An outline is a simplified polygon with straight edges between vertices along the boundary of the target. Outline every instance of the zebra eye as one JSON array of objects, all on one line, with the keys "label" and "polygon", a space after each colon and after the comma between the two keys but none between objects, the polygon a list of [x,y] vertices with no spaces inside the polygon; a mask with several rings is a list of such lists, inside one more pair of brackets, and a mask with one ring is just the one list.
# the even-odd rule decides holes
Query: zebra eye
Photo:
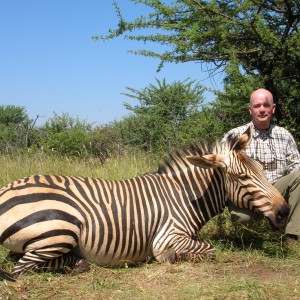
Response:
[{"label": "zebra eye", "polygon": [[250,179],[251,177],[249,175],[245,174],[240,174],[239,177],[239,179],[244,180]]}]

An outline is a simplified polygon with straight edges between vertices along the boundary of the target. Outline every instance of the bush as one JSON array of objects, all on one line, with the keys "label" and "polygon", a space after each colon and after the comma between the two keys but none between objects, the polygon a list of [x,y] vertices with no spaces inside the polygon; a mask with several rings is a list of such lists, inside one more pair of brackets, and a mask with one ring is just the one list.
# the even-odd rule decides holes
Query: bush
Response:
[{"label": "bush", "polygon": [[43,149],[48,152],[53,152],[58,153],[63,155],[78,156],[85,156],[90,153],[89,146],[91,142],[91,138],[92,126],[85,122],[80,121],[78,118],[74,118],[65,113],[60,116],[54,113],[54,117],[46,121],[45,125],[41,128],[44,133],[41,142]]}]

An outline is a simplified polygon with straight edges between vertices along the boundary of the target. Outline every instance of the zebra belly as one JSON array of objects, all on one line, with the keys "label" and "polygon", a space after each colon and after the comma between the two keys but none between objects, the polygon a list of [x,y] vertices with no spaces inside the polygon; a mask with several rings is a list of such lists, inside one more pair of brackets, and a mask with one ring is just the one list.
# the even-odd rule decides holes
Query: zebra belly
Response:
[{"label": "zebra belly", "polygon": [[[81,243],[76,251],[80,257],[83,257],[88,260],[100,266],[121,266],[133,264],[147,260],[152,254],[152,253],[148,246],[146,249],[142,247],[128,249],[124,249],[123,247],[119,247],[119,248],[115,250],[109,249],[107,252],[107,245],[102,245],[99,250],[94,249],[90,249]],[[123,248],[123,252],[121,249]]]}]

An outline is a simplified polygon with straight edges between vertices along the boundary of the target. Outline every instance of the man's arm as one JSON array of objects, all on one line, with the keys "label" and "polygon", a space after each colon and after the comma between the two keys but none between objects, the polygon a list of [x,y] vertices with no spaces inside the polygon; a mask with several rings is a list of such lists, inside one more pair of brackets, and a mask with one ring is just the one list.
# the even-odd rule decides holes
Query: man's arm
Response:
[{"label": "man's arm", "polygon": [[287,148],[287,154],[286,158],[287,168],[287,172],[288,174],[298,170],[300,170],[300,156],[297,145],[292,135],[289,132],[289,136]]}]

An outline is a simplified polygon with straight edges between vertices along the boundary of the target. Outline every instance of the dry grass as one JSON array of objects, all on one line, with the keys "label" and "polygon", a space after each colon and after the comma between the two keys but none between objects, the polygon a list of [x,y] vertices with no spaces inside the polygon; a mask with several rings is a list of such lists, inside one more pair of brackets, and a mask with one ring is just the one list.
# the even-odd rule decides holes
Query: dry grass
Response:
[{"label": "dry grass", "polygon": [[[217,256],[215,261],[207,261],[197,264],[188,263],[168,264],[160,264],[156,262],[146,263],[132,268],[112,269],[99,267],[92,265],[90,271],[82,274],[56,274],[50,273],[21,275],[16,283],[0,282],[0,299],[123,299],[262,299],[300,299],[300,244],[296,243],[286,248],[281,239],[281,233],[268,232],[269,226],[263,222],[253,229],[252,237],[247,244],[237,244],[234,240],[234,231],[228,217],[227,212],[209,222],[200,233],[203,238],[216,246]],[[13,180],[32,174],[50,174],[90,176],[112,179],[128,178],[142,173],[156,170],[156,163],[159,159],[132,152],[125,157],[111,158],[103,166],[96,160],[79,160],[63,158],[47,157],[40,153],[14,157],[0,157],[0,184],[4,185]],[[5,259],[7,251],[0,247],[0,267],[7,270],[11,269],[12,264]]]},{"label": "dry grass", "polygon": [[29,153],[25,155],[11,156],[0,156],[0,187],[14,180],[34,174],[61,175],[70,175],[88,177],[97,177],[114,180],[129,178],[144,173],[154,171],[157,167],[157,161],[161,161],[160,157],[156,157],[149,155],[145,156],[143,153],[136,151],[129,151],[125,156],[113,157],[107,159],[103,165],[100,159],[92,158],[85,159],[51,156],[46,156],[43,152]]},{"label": "dry grass", "polygon": [[205,262],[198,264],[185,263],[173,264],[159,264],[155,262],[128,269],[110,269],[93,266],[89,272],[77,275],[68,274],[64,275],[47,273],[35,275],[22,275],[17,282],[12,284],[4,282],[0,283],[2,299],[116,299],[235,299],[299,299],[300,295],[299,281],[300,277],[299,260],[267,258],[252,254],[239,252],[237,253],[224,253],[214,262]]}]

